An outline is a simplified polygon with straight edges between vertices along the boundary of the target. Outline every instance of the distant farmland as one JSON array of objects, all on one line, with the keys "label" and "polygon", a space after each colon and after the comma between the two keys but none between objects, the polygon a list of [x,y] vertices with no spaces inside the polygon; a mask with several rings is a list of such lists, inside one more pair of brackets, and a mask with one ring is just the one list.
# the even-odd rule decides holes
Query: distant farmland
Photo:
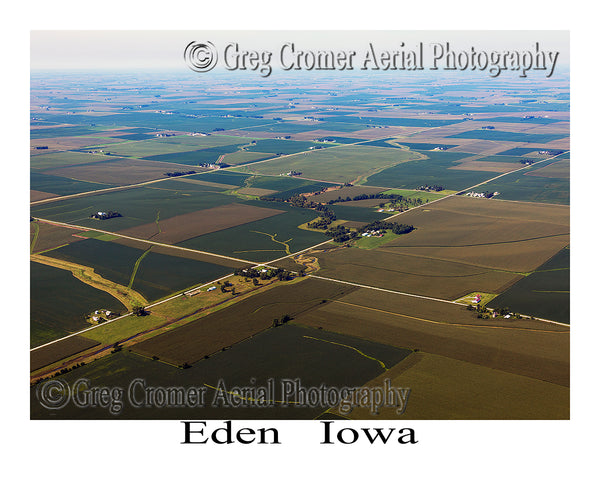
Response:
[{"label": "distant farmland", "polygon": [[247,173],[255,173],[271,175],[278,175],[293,170],[302,172],[303,177],[341,183],[348,182],[355,182],[359,179],[363,179],[379,170],[400,163],[418,159],[419,155],[409,151],[360,146],[340,146],[333,148],[313,151],[267,162],[240,167],[239,171]]}]

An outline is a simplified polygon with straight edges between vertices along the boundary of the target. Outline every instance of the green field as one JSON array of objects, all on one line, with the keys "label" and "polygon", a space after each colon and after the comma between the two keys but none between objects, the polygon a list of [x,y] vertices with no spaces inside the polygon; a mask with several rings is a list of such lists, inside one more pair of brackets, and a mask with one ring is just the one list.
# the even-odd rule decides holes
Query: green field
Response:
[{"label": "green field", "polygon": [[[388,139],[381,139],[372,141],[362,144],[368,146],[374,146],[394,148],[401,148],[400,146],[408,147],[409,149],[416,150],[432,150],[438,147],[452,148],[458,145],[450,145],[430,143],[422,143],[406,142],[400,139],[394,138],[390,138]],[[388,142],[395,142],[393,144]]]},{"label": "green field", "polygon": [[[336,204],[328,206],[328,208],[334,211],[338,220],[343,220],[363,222],[367,222],[369,223],[378,220],[383,220],[389,216],[389,213],[377,212],[375,208],[358,207],[345,205],[343,204]],[[383,202],[386,200],[380,200]]]},{"label": "green field", "polygon": [[510,288],[490,301],[488,306],[495,308],[509,307],[512,312],[534,316],[565,323],[570,323],[570,253],[568,248],[562,250],[532,273],[516,283]]},{"label": "green field", "polygon": [[177,244],[179,246],[231,256],[251,261],[263,261],[272,260],[288,254],[288,247],[290,253],[296,252],[329,239],[324,234],[297,228],[301,224],[314,220],[318,215],[316,211],[292,207],[282,202],[248,201],[244,203],[262,207],[286,210],[286,213],[193,238]]},{"label": "green field", "polygon": [[75,180],[70,178],[44,174],[31,171],[30,176],[30,189],[35,190],[52,193],[59,195],[67,195],[79,193],[112,187],[111,185]]},{"label": "green field", "polygon": [[30,130],[30,139],[76,136],[98,134],[102,133],[103,129],[99,128],[84,126],[67,126],[63,127],[54,127]]},{"label": "green field", "polygon": [[224,184],[229,185],[236,185],[241,187],[245,185],[245,182],[251,175],[228,171],[222,171],[218,170],[202,174],[193,175],[187,178]]},{"label": "green field", "polygon": [[494,172],[486,172],[462,170],[452,170],[448,168],[458,165],[457,161],[473,155],[455,152],[437,152],[422,151],[418,152],[427,155],[427,159],[404,163],[388,168],[369,177],[365,184],[393,188],[403,188],[414,189],[424,185],[439,185],[448,190],[460,190],[498,175]]},{"label": "green field", "polygon": [[302,177],[340,183],[349,182],[359,182],[367,176],[387,167],[418,158],[418,155],[412,152],[399,149],[387,149],[376,147],[354,146],[340,146],[333,148],[313,151],[254,165],[249,165],[237,168],[236,171],[272,175],[281,175],[293,170],[302,172]]},{"label": "green field", "polygon": [[101,276],[116,283],[126,286],[131,284],[132,288],[142,294],[147,300],[152,301],[202,283],[231,273],[232,269],[223,266],[185,258],[155,253],[151,251],[144,255],[144,251],[139,249],[112,242],[93,239],[73,243],[46,253],[47,256],[92,267]]},{"label": "green field", "polygon": [[551,141],[568,137],[568,133],[564,134],[531,134],[516,132],[509,132],[496,130],[478,129],[448,136],[447,138],[479,139],[483,140],[519,142],[530,143],[546,143]]},{"label": "green field", "polygon": [[[164,220],[170,217],[198,210],[211,208],[236,202],[238,199],[234,196],[218,193],[214,188],[171,180],[166,180],[155,187],[151,186],[137,188],[80,198],[73,198],[45,205],[31,207],[31,214],[45,219],[71,223],[113,232],[139,225],[155,222],[157,218]],[[104,220],[98,220],[90,218],[91,213],[110,210],[117,211],[123,216]]]},{"label": "green field", "polygon": [[85,316],[100,308],[106,308],[113,311],[125,311],[125,307],[117,300],[107,293],[92,287],[76,279],[69,271],[63,270],[34,262],[30,262],[31,283],[30,288],[30,338],[31,346],[37,346],[64,336],[70,333],[84,329],[89,325],[85,320]]},{"label": "green field", "polygon": [[527,174],[551,164],[548,162],[544,162],[539,165],[534,165],[527,169],[514,173],[506,175],[485,185],[485,189],[489,191],[498,191],[499,195],[495,198],[501,199],[545,203],[565,204],[570,204],[570,180],[567,178],[550,178],[528,175]]},{"label": "green field", "polygon": [[105,161],[111,158],[100,154],[92,154],[70,151],[41,154],[31,156],[30,161],[31,168],[38,170],[48,169],[90,163]]},{"label": "green field", "polygon": [[198,165],[206,163],[211,164],[217,162],[220,156],[230,153],[238,152],[243,144],[238,144],[208,148],[200,150],[196,150],[184,152],[170,153],[149,156],[145,156],[143,160],[148,160],[165,162],[169,162],[188,165]]},{"label": "green field", "polygon": [[[123,419],[182,418],[201,414],[204,419],[239,418],[313,419],[327,409],[328,405],[311,408],[296,408],[291,397],[287,406],[282,406],[281,379],[299,379],[303,387],[358,387],[385,371],[382,364],[389,368],[410,355],[411,351],[349,336],[289,324],[284,326],[269,329],[248,340],[235,345],[230,349],[194,364],[192,368],[182,369],[126,351],[112,354],[60,377],[69,384],[81,377],[88,379],[92,385],[105,385],[109,380],[111,386],[119,386],[126,389],[142,372],[147,385],[166,387],[173,385],[184,387],[206,387],[205,406],[182,408],[135,408],[126,401],[116,417],[102,408],[78,408],[68,404],[65,408],[51,412],[41,407],[35,396],[36,386],[31,388],[31,418],[100,419],[118,418]],[[269,378],[274,379],[276,390],[274,394],[276,402],[272,407],[265,408],[251,407],[227,408],[218,402],[213,406],[218,383],[221,378],[227,388],[249,386],[266,386]]]}]

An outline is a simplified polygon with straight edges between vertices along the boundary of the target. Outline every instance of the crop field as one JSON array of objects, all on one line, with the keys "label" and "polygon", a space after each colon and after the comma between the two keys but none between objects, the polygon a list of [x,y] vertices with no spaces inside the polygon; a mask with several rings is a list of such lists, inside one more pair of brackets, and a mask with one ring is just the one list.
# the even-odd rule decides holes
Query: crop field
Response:
[{"label": "crop field", "polygon": [[63,359],[81,352],[98,345],[98,342],[79,336],[75,336],[41,349],[30,352],[30,371],[34,371]]},{"label": "crop field", "polygon": [[[180,365],[186,362],[191,364],[207,356],[229,347],[272,326],[273,320],[288,315],[293,318],[302,312],[343,295],[354,288],[349,286],[315,279],[306,279],[298,283],[287,285],[282,285],[241,300],[227,309],[223,309],[174,330],[154,337],[135,345],[134,350],[149,356],[156,356],[170,363]],[[188,341],[193,338],[193,342]]]},{"label": "crop field", "polygon": [[[190,150],[198,150],[207,148],[220,147],[230,145],[248,144],[252,139],[241,138],[237,136],[216,135],[201,136],[178,135],[176,136],[164,137],[156,138],[154,141],[159,144],[172,144],[180,146],[191,147]],[[166,146],[160,148],[168,148],[170,147]],[[156,151],[161,151],[160,149]]]},{"label": "crop field", "polygon": [[155,241],[161,243],[175,244],[191,238],[213,232],[222,230],[283,213],[285,211],[243,204],[234,203],[171,217],[166,220],[154,222],[123,230],[118,233],[128,236]]},{"label": "crop field", "polygon": [[[89,325],[84,318],[97,309],[104,308],[114,311],[124,310],[124,306],[117,300],[107,293],[85,284],[73,277],[70,272],[31,261],[30,265],[31,283],[30,287],[31,297],[30,307],[31,314],[30,340],[32,347],[37,346],[82,329]],[[63,295],[65,291],[69,292],[68,296]]]},{"label": "crop field", "polygon": [[107,146],[103,149],[105,154],[108,153],[111,155],[140,158],[153,155],[174,154],[198,150],[197,146],[179,143],[169,143],[157,141],[160,139],[149,139],[147,140],[126,142]]},{"label": "crop field", "polygon": [[148,156],[143,157],[146,160],[152,161],[169,162],[193,166],[206,163],[210,164],[217,163],[220,157],[232,153],[241,151],[239,147],[246,143],[242,141],[240,144],[215,147],[198,150],[189,151]]},{"label": "crop field", "polygon": [[456,170],[450,168],[456,166],[462,161],[469,158],[470,154],[454,152],[428,152],[422,151],[421,153],[429,158],[403,163],[386,169],[369,177],[364,185],[392,188],[403,188],[411,189],[418,188],[423,185],[440,185],[449,190],[460,190],[494,177],[495,173],[476,171]]},{"label": "crop field", "polygon": [[[212,208],[236,202],[238,199],[234,196],[218,193],[214,188],[186,183],[168,180],[157,186],[141,187],[80,198],[71,198],[45,205],[39,205],[31,208],[31,214],[46,219],[69,223],[114,232],[128,228],[167,219],[175,216],[200,210]],[[119,212],[122,216],[103,220],[89,218],[92,213],[111,210]],[[176,188],[169,188],[172,184]]]},{"label": "crop field", "polygon": [[30,224],[30,249],[31,253],[37,253],[70,243],[76,242],[82,240],[79,236],[83,234],[83,230],[77,229],[65,228],[33,220]]},{"label": "crop field", "polygon": [[568,134],[534,134],[515,132],[511,132],[496,130],[488,130],[481,129],[479,130],[473,130],[448,136],[447,138],[455,138],[478,139],[497,141],[504,141],[530,143],[546,143],[563,138],[568,137]]},{"label": "crop field", "polygon": [[132,286],[134,290],[138,291],[151,302],[172,294],[226,275],[232,272],[231,268],[211,263],[203,262],[186,258],[149,252],[139,264]]},{"label": "crop field", "polygon": [[105,161],[110,158],[100,154],[90,154],[79,152],[66,151],[62,152],[32,155],[30,161],[30,165],[32,169],[40,170],[44,170],[71,166],[75,165],[92,163]]},{"label": "crop field", "polygon": [[[228,171],[213,171],[205,174],[193,175],[186,178],[200,180],[229,185],[235,185],[240,187],[245,186],[245,182],[251,175]],[[267,187],[259,187],[262,188],[269,188]]]},{"label": "crop field", "polygon": [[32,129],[30,131],[30,139],[50,138],[57,137],[76,136],[85,135],[102,134],[103,129],[99,128],[80,126],[64,126],[60,127],[55,127]]},{"label": "crop field", "polygon": [[179,166],[164,162],[153,162],[145,160],[129,159],[122,159],[108,160],[104,157],[105,161],[82,165],[66,167],[48,170],[44,170],[45,173],[67,177],[83,181],[103,183],[113,185],[125,185],[138,183],[152,180],[165,178],[165,173],[185,169],[185,166]]},{"label": "crop field", "polygon": [[[333,302],[302,315],[296,322],[302,325],[354,336],[403,348],[434,354],[564,386],[569,386],[569,332],[567,328],[537,322],[536,328],[519,328],[518,323],[509,323],[499,327],[495,326],[434,323],[422,320],[417,310],[408,316],[385,311],[385,306],[370,308],[338,302]],[[468,379],[456,379],[457,383],[468,382]]]},{"label": "crop field", "polygon": [[522,166],[516,163],[504,162],[480,161],[481,159],[468,160],[457,165],[450,167],[450,170],[462,170],[482,172],[489,172],[504,173],[516,170]]},{"label": "crop field", "polygon": [[[567,387],[442,356],[420,352],[393,367],[389,371],[377,378],[367,382],[366,386],[380,386],[384,378],[389,378],[392,386],[411,389],[405,411],[399,416],[395,408],[383,408],[375,418],[379,420],[421,420],[425,419],[450,420],[554,419],[569,420],[570,393]],[[358,407],[346,416],[354,420],[370,420],[374,418],[367,409]],[[338,409],[331,409],[335,414]],[[522,395],[525,390],[528,396]]]},{"label": "crop field", "polygon": [[[64,380],[70,383],[83,375],[93,384],[101,382],[110,374],[111,385],[127,388],[142,370],[148,385],[175,385],[185,387],[207,388],[202,407],[141,409],[133,408],[125,402],[124,409],[117,417],[123,419],[181,418],[192,415],[200,411],[205,419],[224,418],[240,419],[249,418],[300,419],[313,419],[326,410],[328,406],[296,407],[294,398],[288,398],[288,405],[282,406],[282,379],[299,379],[304,388],[323,386],[339,388],[349,386],[359,387],[383,371],[382,362],[387,368],[402,361],[409,355],[410,351],[344,335],[314,330],[292,325],[270,329],[227,350],[195,364],[192,368],[180,369],[159,361],[154,361],[132,352],[123,351],[100,359],[63,376]],[[228,389],[237,386],[266,386],[269,378],[273,379],[275,404],[267,409],[251,405],[245,408],[229,408],[217,401],[217,385],[221,378]],[[55,417],[64,419],[111,418],[111,414],[106,410],[74,408],[69,404],[64,409],[54,411]],[[32,418],[47,418],[48,412],[41,409],[40,404],[32,400]]]},{"label": "crop field", "polygon": [[438,127],[462,122],[463,118],[459,118],[450,120],[428,119],[410,117],[406,118],[380,117],[366,117],[344,116],[332,116],[325,119],[330,122],[353,123],[360,123],[372,125],[389,126],[431,127]]},{"label": "crop field", "polygon": [[274,155],[270,153],[256,152],[243,150],[239,150],[234,152],[223,155],[220,161],[222,165],[223,163],[231,166],[239,165],[247,163],[251,163],[263,160],[274,157]]},{"label": "crop field", "polygon": [[[396,221],[415,225],[415,230],[409,234],[401,236],[382,247],[382,252],[446,260],[459,264],[479,266],[503,271],[526,272],[533,270],[569,243],[569,230],[568,209],[562,206],[526,205],[464,197],[450,197],[434,204],[402,214]],[[472,291],[487,291],[476,289]]]},{"label": "crop field", "polygon": [[406,147],[412,150],[418,150],[429,151],[440,147],[444,147],[448,149],[458,146],[456,145],[451,145],[440,143],[423,143],[407,142],[403,140],[396,138],[390,138],[388,139],[375,140],[364,143],[363,145],[368,146],[374,146],[394,148],[399,148]]},{"label": "crop field", "polygon": [[276,123],[272,123],[243,129],[246,132],[267,132],[281,134],[291,134],[311,131],[322,128],[322,124],[316,122],[307,124],[305,123],[280,122]]},{"label": "crop field", "polygon": [[247,201],[246,204],[269,208],[275,207],[279,210],[284,210],[286,213],[200,236],[178,243],[178,246],[221,254],[251,261],[261,262],[275,259],[302,250],[311,246],[328,240],[325,234],[296,228],[300,225],[317,218],[317,212],[307,209],[295,208],[281,202]]},{"label": "crop field", "polygon": [[[59,137],[47,138],[31,139],[30,144],[31,145],[30,156],[46,155],[52,153],[63,152],[68,150],[79,149],[100,145],[106,145],[123,141],[117,137],[82,136],[74,136],[72,137]],[[45,148],[36,148],[38,147],[47,147]],[[32,163],[33,166],[33,158]]]},{"label": "crop field", "polygon": [[262,139],[256,141],[256,144],[252,146],[250,150],[253,151],[275,154],[290,154],[317,148],[327,148],[331,144],[306,141],[283,140],[279,139]]},{"label": "crop field", "polygon": [[[113,128],[126,126],[131,127],[146,127],[150,125],[159,130],[172,130],[184,132],[205,131],[211,132],[218,127],[227,130],[255,126],[259,127],[272,122],[266,119],[240,118],[227,118],[215,116],[192,118],[181,115],[166,115],[149,111],[127,112],[98,116],[94,116],[94,122],[97,126],[95,131],[87,127],[81,127],[81,135],[88,134],[107,128]],[[73,123],[80,122],[89,124],[89,116],[83,115],[40,114],[45,120],[59,122],[68,121]],[[74,131],[58,132],[64,135],[75,135]],[[40,134],[36,134],[38,138],[43,138]]]},{"label": "crop field", "polygon": [[505,156],[522,156],[533,153],[533,152],[537,152],[541,149],[539,148],[538,148],[516,147],[518,148],[512,148],[498,153],[498,155]]},{"label": "crop field", "polygon": [[555,177],[548,178],[541,176],[537,176],[534,174],[545,167],[549,163],[545,162],[538,166],[534,165],[528,169],[507,175],[491,182],[485,185],[487,190],[500,192],[497,199],[569,205],[570,201],[570,185],[569,178]]},{"label": "crop field", "polygon": [[547,178],[561,178],[566,179],[570,178],[570,159],[563,159],[542,167],[542,168],[527,173],[528,176],[537,176]]},{"label": "crop field", "polygon": [[570,323],[570,272],[569,249],[563,249],[531,274],[521,280],[492,300],[488,305],[497,308],[508,307],[511,311],[565,323]]},{"label": "crop field", "polygon": [[259,188],[277,191],[287,195],[287,192],[294,192],[300,189],[306,189],[307,192],[318,191],[326,186],[332,186],[332,184],[327,184],[323,182],[317,182],[296,177],[285,176],[270,176],[254,175],[245,179],[245,187]]},{"label": "crop field", "polygon": [[54,258],[92,267],[101,276],[120,285],[129,285],[150,301],[156,300],[168,295],[204,282],[230,273],[232,268],[179,256],[173,256],[162,253],[156,253],[151,250],[142,250],[114,242],[89,239],[54,250],[45,255]]},{"label": "crop field", "polygon": [[239,171],[247,173],[254,173],[270,175],[278,175],[293,170],[302,172],[303,177],[341,183],[348,182],[356,182],[382,169],[401,163],[418,159],[419,155],[409,151],[390,149],[382,149],[378,147],[344,146],[313,151],[267,162],[239,167]]},{"label": "crop field", "polygon": [[321,276],[376,287],[449,300],[453,300],[474,291],[481,291],[499,293],[521,278],[520,274],[451,261],[407,255],[386,251],[389,243],[377,249],[371,250],[356,248],[339,250],[326,253],[314,253],[321,267],[317,275]]},{"label": "crop field", "polygon": [[[347,205],[343,203],[341,204],[334,204],[329,207],[335,214],[337,218],[342,220],[366,222],[369,223],[378,220],[383,220],[389,216],[389,214],[378,212],[372,208],[368,208],[364,206]],[[376,203],[384,202],[384,200],[378,200]]]},{"label": "crop field", "polygon": [[30,172],[30,189],[41,192],[46,192],[58,195],[66,195],[102,189],[110,187],[112,185],[75,180],[70,178],[34,172]]}]

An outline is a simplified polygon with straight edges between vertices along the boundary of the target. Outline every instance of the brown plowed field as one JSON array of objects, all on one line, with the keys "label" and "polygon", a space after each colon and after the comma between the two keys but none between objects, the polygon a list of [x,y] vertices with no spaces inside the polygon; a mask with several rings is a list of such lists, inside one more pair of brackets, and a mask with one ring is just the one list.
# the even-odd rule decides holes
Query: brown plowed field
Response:
[{"label": "brown plowed field", "polygon": [[337,298],[354,289],[354,287],[316,279],[308,278],[298,283],[279,286],[245,299],[227,308],[216,312],[174,330],[149,339],[134,346],[133,350],[148,356],[156,356],[165,361],[179,365],[185,362],[192,363],[241,341],[272,326],[274,319],[279,319],[286,314],[293,318],[301,313],[319,305],[324,301]]},{"label": "brown plowed field", "polygon": [[175,216],[159,222],[160,233],[156,223],[149,223],[119,231],[119,234],[155,241],[160,243],[175,244],[194,237],[244,224],[283,213],[285,211],[235,203]]},{"label": "brown plowed field", "polygon": [[[569,332],[549,331],[541,321],[538,330],[522,329],[515,328],[512,324],[506,328],[477,326],[437,324],[384,311],[347,304],[345,296],[340,302],[332,302],[302,315],[295,321],[301,324],[359,337],[403,348],[414,349],[484,366],[565,386],[569,386]],[[417,305],[412,311],[414,318],[423,315],[422,310]]]}]

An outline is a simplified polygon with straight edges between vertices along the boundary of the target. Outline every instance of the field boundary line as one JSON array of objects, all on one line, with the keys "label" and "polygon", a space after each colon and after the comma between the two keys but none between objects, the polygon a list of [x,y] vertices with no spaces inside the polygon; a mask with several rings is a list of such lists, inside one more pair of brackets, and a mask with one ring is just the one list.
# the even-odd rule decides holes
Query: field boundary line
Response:
[{"label": "field boundary line", "polygon": [[115,236],[129,240],[136,241],[162,247],[169,248],[216,257],[234,261],[245,264],[252,264],[257,263],[250,260],[246,260],[210,252],[192,249],[175,245],[166,244],[149,240],[123,235],[116,232],[112,232],[98,229],[93,227],[87,227],[50,220],[37,217],[32,217],[35,219],[42,222],[64,227],[75,227],[81,229],[81,230],[94,231]]},{"label": "field boundary line", "polygon": [[358,287],[376,290],[384,292],[389,293],[417,298],[458,305],[464,305],[454,301],[442,299],[404,292],[402,292],[366,285],[345,281],[328,277],[323,277],[310,274],[309,276],[314,278],[336,282]]},{"label": "field boundary line", "polygon": [[399,316],[437,325],[443,325],[456,327],[475,328],[505,329],[510,330],[518,330],[548,333],[569,333],[568,330],[561,331],[543,330],[533,328],[513,327],[498,325],[480,325],[468,324],[452,323],[432,320],[400,313],[384,310],[353,303],[340,301],[341,300],[332,300],[332,302],[375,311],[392,315]]},{"label": "field boundary line", "polygon": [[[420,295],[407,293],[408,292],[402,292],[365,285],[345,281],[332,278],[313,275],[307,275],[307,276],[319,279],[342,283],[363,288],[371,289],[389,293],[435,301],[457,305],[461,306],[465,306],[464,303]],[[550,320],[532,316],[530,318],[539,321],[558,325],[570,328],[570,324],[567,324]],[[435,321],[427,320],[428,322],[436,323]],[[364,307],[368,309],[372,307]],[[448,323],[442,323],[448,325]]]}]

